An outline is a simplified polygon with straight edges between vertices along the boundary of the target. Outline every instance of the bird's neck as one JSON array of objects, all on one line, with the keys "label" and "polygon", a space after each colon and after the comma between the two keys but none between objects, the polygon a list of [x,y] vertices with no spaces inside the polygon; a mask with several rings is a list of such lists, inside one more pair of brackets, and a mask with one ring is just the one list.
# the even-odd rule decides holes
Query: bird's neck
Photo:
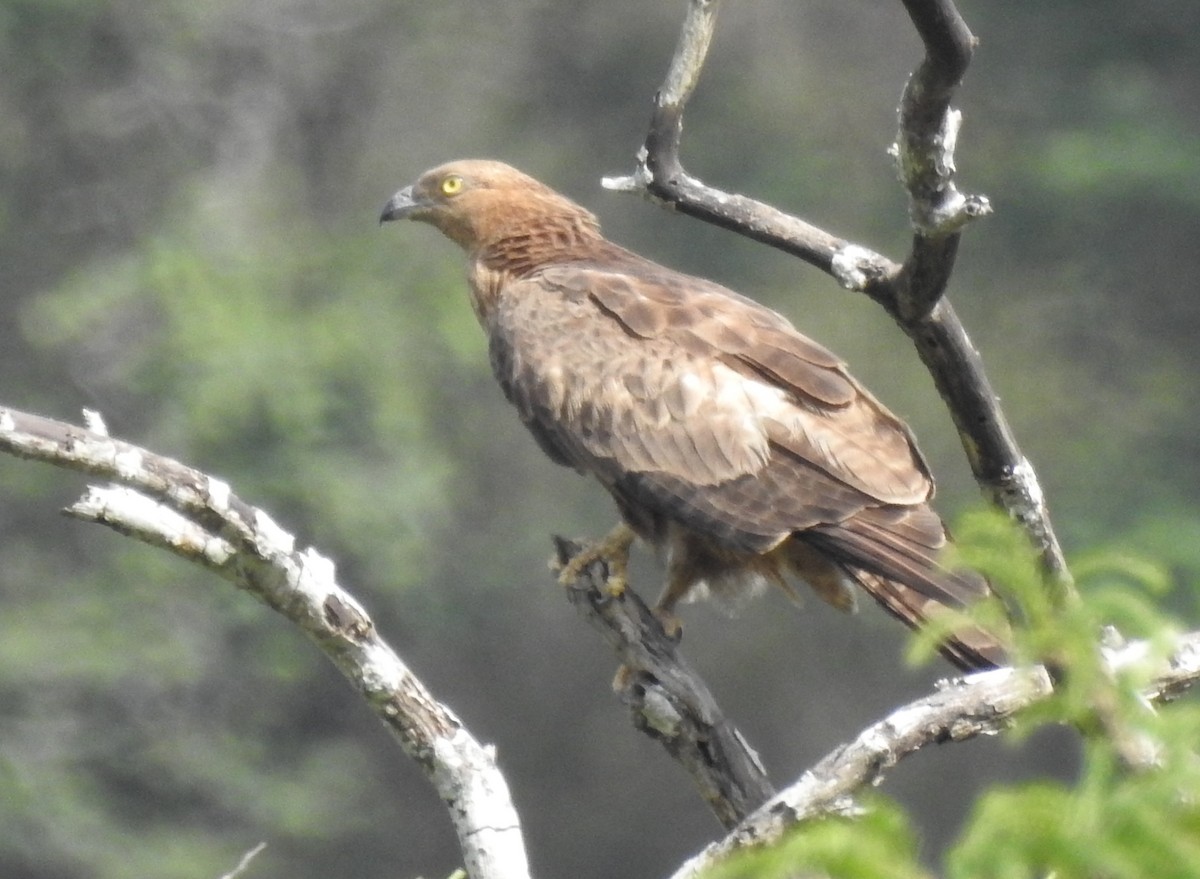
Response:
[{"label": "bird's neck", "polygon": [[560,226],[540,226],[536,231],[530,230],[496,239],[472,250],[469,256],[468,279],[473,309],[481,324],[487,327],[497,301],[506,289],[511,289],[511,282],[526,278],[549,266],[603,259],[604,255],[617,248],[600,235],[597,228],[593,225],[576,229]]},{"label": "bird's neck", "polygon": [[515,278],[527,276],[545,265],[586,259],[600,252],[607,242],[601,237],[597,223],[590,214],[580,213],[551,218],[540,217],[530,222],[516,222],[477,245],[472,254],[473,261],[484,265],[489,269]]},{"label": "bird's neck", "polygon": [[497,298],[506,288],[507,282],[525,278],[550,265],[589,260],[599,257],[614,246],[602,237],[597,219],[585,209],[548,189],[545,194],[531,196],[523,201],[503,200],[477,214],[467,235],[461,240],[468,252],[472,300],[477,316],[486,325]]}]

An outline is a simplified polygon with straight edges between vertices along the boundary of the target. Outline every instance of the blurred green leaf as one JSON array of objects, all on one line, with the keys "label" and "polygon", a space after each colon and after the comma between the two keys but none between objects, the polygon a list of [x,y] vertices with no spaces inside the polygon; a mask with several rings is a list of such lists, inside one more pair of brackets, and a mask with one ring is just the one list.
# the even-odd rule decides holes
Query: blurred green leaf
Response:
[{"label": "blurred green leaf", "polygon": [[808,823],[787,834],[780,842],[768,847],[743,851],[705,873],[706,879],[791,879],[804,876],[831,876],[858,879],[928,879],[929,875],[917,862],[915,837],[902,810],[884,798],[873,795],[862,814],[855,819],[825,818]]}]

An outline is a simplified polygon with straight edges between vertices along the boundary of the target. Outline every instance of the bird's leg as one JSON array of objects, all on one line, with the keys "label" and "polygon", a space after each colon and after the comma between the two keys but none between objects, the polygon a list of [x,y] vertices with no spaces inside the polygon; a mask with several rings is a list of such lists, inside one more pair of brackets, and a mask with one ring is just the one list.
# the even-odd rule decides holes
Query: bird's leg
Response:
[{"label": "bird's leg", "polygon": [[625,522],[621,522],[615,527],[599,542],[589,545],[574,556],[560,569],[558,578],[561,585],[572,585],[586,568],[598,561],[602,561],[607,565],[606,589],[611,597],[618,598],[623,595],[627,585],[627,573],[630,547],[636,535]]},{"label": "bird's leg", "polygon": [[670,609],[657,605],[651,609],[665,636],[678,644],[682,636],[682,620]]},{"label": "bird's leg", "polygon": [[674,612],[675,605],[686,596],[692,585],[692,577],[687,569],[671,565],[668,570],[666,583],[652,610],[666,637],[678,642],[682,635],[682,621]]},{"label": "bird's leg", "polygon": [[[666,637],[677,644],[682,636],[682,622],[673,610],[676,603],[685,596],[691,585],[690,580],[684,572],[678,569],[673,568],[669,570],[667,581],[663,591],[651,611]],[[612,682],[612,689],[619,694],[623,692],[634,682],[635,668],[623,663],[618,669]]]}]

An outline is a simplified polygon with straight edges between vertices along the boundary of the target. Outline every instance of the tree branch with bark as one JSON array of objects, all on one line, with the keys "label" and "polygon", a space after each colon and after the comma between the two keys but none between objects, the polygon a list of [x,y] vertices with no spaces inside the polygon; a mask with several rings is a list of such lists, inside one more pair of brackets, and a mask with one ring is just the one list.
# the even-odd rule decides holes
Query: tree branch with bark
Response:
[{"label": "tree branch with bark", "polygon": [[264,511],[241,500],[225,482],[171,459],[109,436],[99,416],[89,412],[85,427],[0,407],[0,451],[82,473],[109,483],[93,486],[65,512],[78,519],[99,524],[209,570],[256,597],[306,634],[344,675],[405,751],[421,768],[448,808],[468,872],[474,879],[527,879],[529,872],[520,822],[492,749],[479,742],[453,712],[438,700],[379,634],[367,610],[338,583],[333,562],[310,547],[297,549],[294,538]]},{"label": "tree branch with bark", "polygon": [[[339,669],[412,760],[418,764],[446,804],[471,879],[525,879],[530,875],[520,820],[491,747],[480,743],[452,711],[435,697],[379,633],[365,608],[338,583],[333,562],[312,547],[297,549],[294,538],[266,512],[243,501],[224,481],[109,435],[97,415],[78,426],[0,406],[0,452],[83,473],[106,484],[93,485],[65,511],[76,519],[101,525],[207,569],[249,593],[300,629]],[[631,591],[617,601],[606,588],[604,562],[596,562],[567,594],[632,671],[623,691],[638,728],[655,738],[686,769],[728,833],[681,866],[670,879],[689,879],[737,850],[770,843],[790,829],[819,816],[853,812],[855,794],[878,783],[889,768],[927,746],[996,733],[1026,709],[1053,694],[1051,678],[1044,668],[1002,669],[944,682],[937,692],[897,710],[833,752],[777,794],[752,749],[724,715],[701,678],[686,663],[644,603]],[[1174,699],[1200,679],[1200,631],[1179,637],[1164,662],[1140,640],[1106,652],[1107,667],[1114,676],[1136,663],[1156,662],[1141,690],[1148,703]],[[579,547],[564,542],[560,557],[569,558]]]},{"label": "tree branch with bark", "polygon": [[911,251],[901,264],[759,201],[707,185],[684,170],[679,154],[684,110],[695,89],[715,30],[718,0],[691,0],[667,75],[656,96],[648,133],[633,175],[604,178],[607,188],[642,193],[677,210],[791,254],[831,275],[842,287],[866,293],[887,311],[911,339],[949,409],[975,477],[987,496],[1020,523],[1041,553],[1047,572],[1064,597],[1071,591],[1069,576],[1034,470],[1021,451],[987,377],[980,357],[944,293],[954,265],[962,227],[991,211],[986,197],[960,194],[954,184],[954,154],[961,117],[949,104],[970,60],[974,39],[950,0],[906,0],[905,6],[925,45],[926,55],[904,89],[899,112],[899,132],[891,151],[910,199],[910,220],[914,228]]},{"label": "tree branch with bark", "polygon": [[[684,109],[698,82],[715,29],[718,0],[690,0],[673,59],[657,96],[646,140],[632,176],[605,179],[609,188],[640,192],[680,211],[794,255],[882,305],[912,340],[950,412],[976,479],[987,496],[1022,526],[1038,550],[1050,585],[1064,604],[1072,597],[1069,574],[1032,467],[1021,452],[977,353],[945,295],[964,227],[991,210],[986,197],[958,192],[953,157],[962,117],[950,106],[971,59],[975,39],[949,0],[903,0],[926,51],[903,91],[893,155],[909,200],[912,247],[898,262],[757,200],[711,187],[686,172],[679,157]],[[0,407],[0,451],[101,479],[67,510],[71,516],[106,527],[199,565],[252,594],[303,631],[346,677],[445,801],[472,879],[522,879],[530,874],[520,820],[494,756],[422,682],[379,634],[364,607],[338,583],[333,563],[314,549],[302,547],[265,512],[241,500],[227,483],[171,459],[109,436],[98,416],[76,425]],[[671,879],[689,879],[739,849],[771,843],[789,829],[818,816],[854,811],[854,797],[902,759],[930,745],[994,733],[1055,690],[1046,668],[1001,669],[950,681],[925,698],[898,709],[833,752],[782,790],[777,792],[751,748],[635,592],[613,599],[599,561],[568,592],[568,597],[614,650],[623,666],[619,689],[637,728],[656,740],[687,772],[728,833],[681,866]],[[1141,692],[1148,702],[1171,699],[1200,679],[1200,632],[1179,637],[1164,662],[1141,641],[1105,653],[1106,667],[1114,676],[1135,662],[1158,661]],[[565,562],[578,548],[560,540],[558,554]]]}]

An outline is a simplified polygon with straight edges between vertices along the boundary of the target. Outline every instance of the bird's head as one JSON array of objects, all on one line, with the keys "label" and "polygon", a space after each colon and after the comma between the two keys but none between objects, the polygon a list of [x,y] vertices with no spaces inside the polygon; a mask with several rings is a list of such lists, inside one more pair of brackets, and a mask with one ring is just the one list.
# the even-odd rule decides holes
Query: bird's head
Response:
[{"label": "bird's head", "polygon": [[564,224],[598,233],[598,224],[594,216],[580,206],[529,176],[503,163],[489,160],[461,160],[444,164],[424,172],[414,183],[397,191],[384,207],[379,222],[403,219],[412,219],[430,223],[469,252],[529,233],[529,229]]}]

